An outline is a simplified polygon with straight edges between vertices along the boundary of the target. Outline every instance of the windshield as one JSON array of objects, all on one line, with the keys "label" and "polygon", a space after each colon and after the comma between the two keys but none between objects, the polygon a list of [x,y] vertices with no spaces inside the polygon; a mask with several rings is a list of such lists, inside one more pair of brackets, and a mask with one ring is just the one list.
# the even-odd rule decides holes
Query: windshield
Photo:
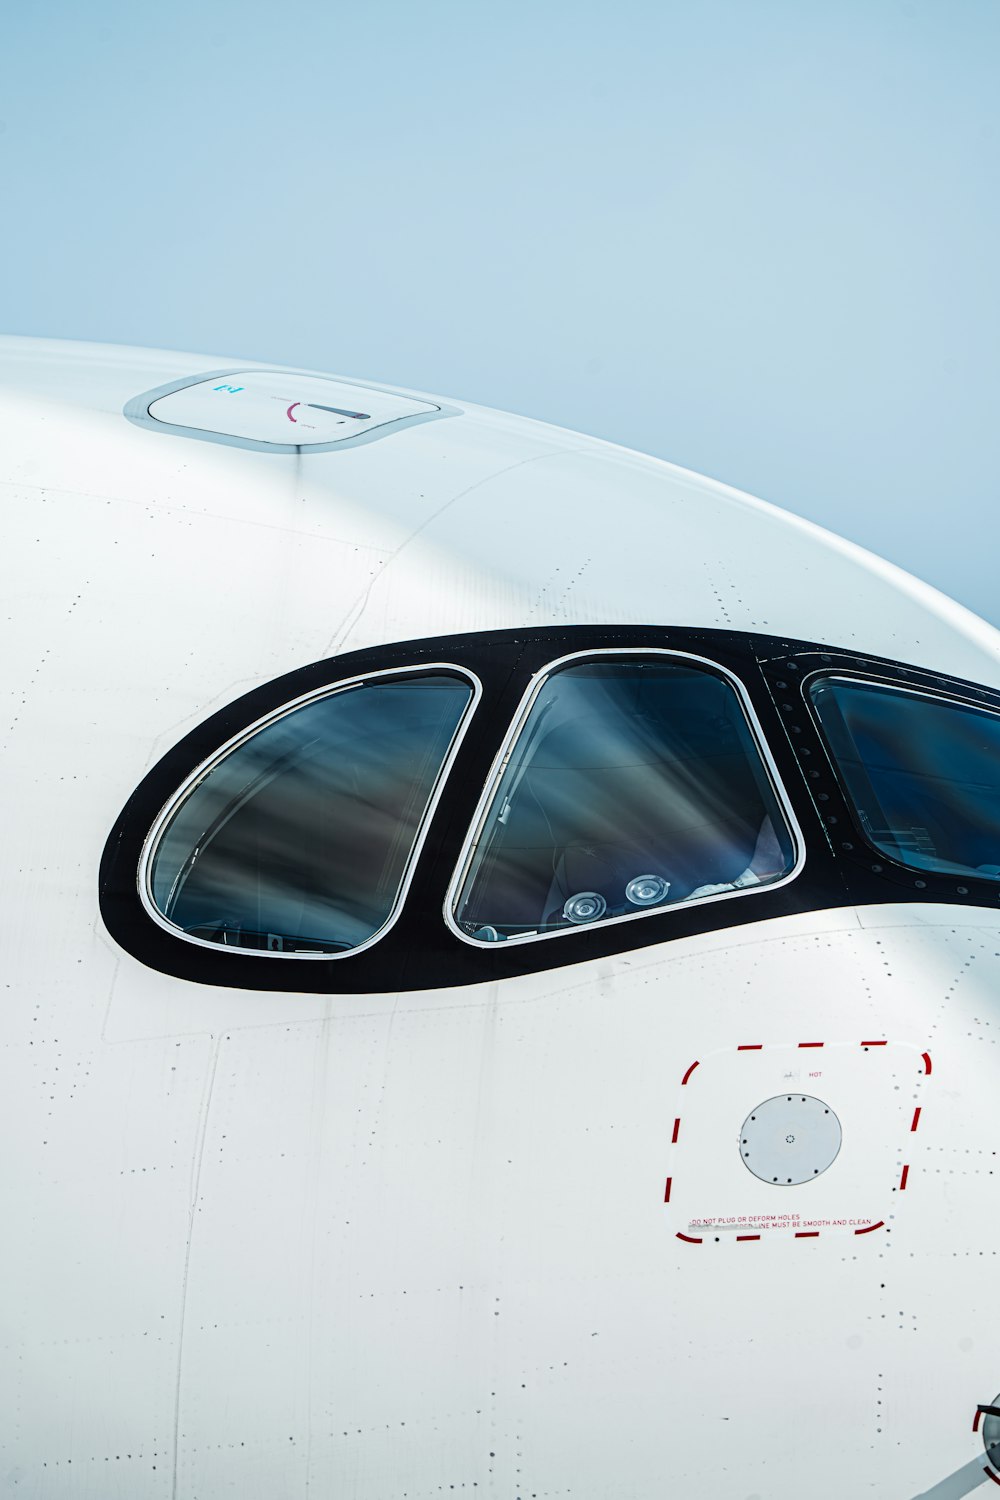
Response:
[{"label": "windshield", "polygon": [[836,767],[866,838],[887,856],[917,870],[967,874],[994,880],[1000,879],[1000,717],[979,708],[885,685],[825,677],[813,683],[808,692]]},{"label": "windshield", "polygon": [[160,915],[192,937],[225,945],[274,952],[348,952],[369,940],[387,921],[396,904],[428,806],[473,688],[462,678],[430,673],[406,678],[388,677],[341,689],[284,714],[252,734],[202,775],[166,822],[149,860],[148,893]]},{"label": "windshield", "polygon": [[792,838],[738,694],[728,680],[706,668],[655,656],[579,661],[551,672],[537,692],[513,745],[469,855],[454,905],[454,919],[466,935],[482,943],[548,933],[771,883],[787,875],[795,864]]}]

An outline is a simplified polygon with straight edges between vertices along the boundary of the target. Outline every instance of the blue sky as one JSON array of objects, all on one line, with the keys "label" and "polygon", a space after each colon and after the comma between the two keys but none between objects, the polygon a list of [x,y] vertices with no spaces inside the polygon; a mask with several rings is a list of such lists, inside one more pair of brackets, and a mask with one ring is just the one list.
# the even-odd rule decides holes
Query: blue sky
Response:
[{"label": "blue sky", "polygon": [[716,476],[816,520],[892,558],[1000,624],[996,571],[1000,456],[1000,6],[997,0],[649,0],[399,4],[399,0],[144,4],[40,0],[5,11],[0,48],[0,161],[5,225],[0,241],[4,331],[175,347],[327,369],[496,405],[608,437]]}]

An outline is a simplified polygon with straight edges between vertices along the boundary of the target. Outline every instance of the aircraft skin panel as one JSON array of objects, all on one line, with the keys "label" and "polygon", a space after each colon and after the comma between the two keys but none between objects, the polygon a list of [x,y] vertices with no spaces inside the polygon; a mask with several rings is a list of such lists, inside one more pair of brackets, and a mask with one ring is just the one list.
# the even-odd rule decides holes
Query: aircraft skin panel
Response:
[{"label": "aircraft skin panel", "polygon": [[[193,1495],[229,1483],[261,1496],[307,1473],[341,1491],[363,1472],[370,1493],[429,1492],[454,1474],[492,1476],[469,1430],[492,1443],[494,1487],[580,1485],[613,1495],[621,1453],[638,1494],[675,1472],[723,1497],[797,1492],[781,1485],[790,1454],[815,1452],[829,1434],[830,1372],[836,1369],[836,1414],[873,1454],[873,1494],[916,1494],[933,1463],[933,1431],[958,1431],[972,1390],[993,1378],[992,1340],[978,1327],[995,1246],[987,1211],[991,1149],[960,1142],[990,1139],[993,1093],[989,1027],[979,1020],[996,991],[998,922],[985,913],[958,929],[943,909],[935,922],[862,928],[850,910],[838,919],[765,924],[732,948],[718,934],[673,957],[650,953],[552,976],[509,981],[497,991],[400,996],[379,1014],[213,1031],[215,991],[206,992],[205,1035],[115,1048],[146,1056],[129,1067],[149,1146],[178,1136],[174,1115],[186,1104],[185,1132],[169,1152],[120,1148],[133,1132],[129,1110],[103,1120],[94,1095],[89,1115],[61,1108],[78,1154],[107,1160],[113,1131],[122,1175],[95,1174],[69,1203],[62,1182],[50,1184],[51,1218],[25,1257],[10,1273],[50,1288],[70,1241],[78,1288],[45,1300],[56,1327],[81,1346],[103,1338],[119,1357],[142,1338],[147,1398],[166,1377],[165,1335],[152,1301],[124,1309],[109,1266],[142,1265],[141,1286],[172,1292],[174,1355],[180,1258],[155,1252],[169,1217],[195,1203],[185,1302],[178,1463]],[[920,1093],[924,1118],[914,1140],[894,1137],[911,1165],[906,1200],[885,1180],[886,1231],[856,1239],[849,1228],[826,1229],[812,1242],[776,1227],[750,1243],[684,1244],[662,1188],[667,1173],[681,1180],[683,1137],[671,1148],[672,1120],[685,1117],[684,1072],[695,1057],[705,1072],[749,1037],[794,1051],[801,1039],[852,1048],[874,1014],[915,1065],[898,1092],[916,1095],[920,1054],[947,1001],[956,1033]],[[47,1422],[64,1410],[68,1429],[88,1424],[77,1364],[60,1360],[47,1374]],[[856,1447],[844,1442],[823,1455],[826,1494],[859,1487]],[[762,1305],[775,1408],[759,1400]],[[187,1052],[190,1082],[172,1099],[162,1080]],[[150,1197],[151,1175],[184,1170],[169,1199]],[[158,1423],[118,1426],[148,1453]],[[148,1217],[150,1202],[160,1211],[135,1245],[121,1231]],[[943,1276],[948,1296],[927,1296],[928,1277]],[[956,1364],[955,1387],[942,1390],[938,1372]],[[896,1109],[897,1084],[885,1078],[887,1110]],[[210,1103],[203,1080],[217,1046]],[[878,1457],[890,1445],[894,1483]]]},{"label": "aircraft skin panel", "polygon": [[[947,1481],[954,1497],[987,1459],[973,1416],[1000,1391],[992,1314],[998,1248],[995,1175],[1000,911],[886,886],[883,897],[726,926],[724,902],[717,929],[577,962],[572,934],[558,939],[564,967],[496,980],[366,994],[273,992],[226,985],[182,980],[142,962],[113,939],[98,910],[98,871],[109,834],[140,781],[188,733],[250,690],[331,655],[439,636],[571,626],[677,626],[816,641],[1000,687],[1000,634],[894,568],[726,487],[575,434],[472,407],[340,452],[278,456],[138,429],[121,412],[136,394],[228,363],[200,356],[0,340],[0,437],[5,455],[5,681],[4,970],[0,1105],[5,1126],[0,1486],[44,1500],[334,1496],[362,1500],[449,1495],[797,1500],[803,1495],[911,1500]],[[739,1159],[744,1120],[786,1090],[834,1109],[844,1136],[837,1158],[800,1185],[764,1184]]]},{"label": "aircraft skin panel", "polygon": [[[155,526],[166,508],[182,513],[177,528],[208,512],[241,530],[232,582],[260,600],[260,581],[246,565],[256,548],[242,524],[257,520],[271,538],[280,530],[347,544],[325,552],[334,585],[326,609],[332,626],[313,654],[458,629],[492,629],[602,619],[754,629],[849,645],[988,682],[1000,684],[997,632],[928,586],[817,527],[701,476],[593,439],[480,408],[464,408],[461,416],[408,429],[361,448],[298,457],[229,449],[132,428],[116,409],[96,411],[37,399],[62,344],[0,339],[0,423],[10,475],[37,487],[95,496],[105,504],[99,524],[113,546],[119,521],[115,500],[144,510]],[[375,569],[359,590],[340,576],[340,556],[360,544],[393,554],[393,579],[383,606]],[[9,392],[15,382],[30,388],[34,376],[35,396]],[[184,539],[174,531],[168,549],[182,552]],[[45,442],[56,422],[61,442]],[[109,466],[118,481],[107,496]],[[300,582],[290,568],[289,590]],[[821,568],[824,588],[812,586]],[[150,373],[139,364],[136,382]]]},{"label": "aircraft skin panel", "polygon": [[[29,532],[27,560],[45,563],[28,574],[11,554],[4,563],[4,596],[17,603],[19,629],[38,639],[37,621],[44,616],[50,633],[71,637],[68,652],[80,654],[115,641],[115,673],[108,672],[109,692],[122,683],[158,699],[173,693],[199,716],[210,690],[220,704],[253,683],[338,651],[457,629],[493,629],[594,622],[647,623],[656,619],[777,634],[797,612],[808,628],[798,635],[905,659],[920,655],[931,667],[996,686],[1000,679],[995,633],[983,625],[972,638],[947,619],[934,620],[910,593],[894,592],[892,610],[885,608],[887,581],[867,567],[822,559],[845,612],[835,627],[827,594],[811,587],[819,562],[813,537],[776,523],[747,584],[735,586],[752,538],[769,529],[770,517],[732,505],[711,527],[683,505],[669,520],[662,547],[707,548],[710,529],[726,538],[726,554],[713,541],[712,554],[665,583],[661,550],[640,547],[632,591],[615,590],[600,577],[621,569],[624,551],[573,538],[528,556],[515,542],[518,526],[511,520],[496,534],[457,505],[436,524],[453,529],[446,544],[429,525],[412,543],[397,533],[378,548],[349,540],[353,517],[338,518],[334,533],[297,524],[286,532],[278,520],[289,508],[289,491],[257,497],[278,512],[268,524],[224,511],[217,490],[207,512],[195,509],[186,488],[183,506],[105,498],[39,485],[6,489],[6,504]],[[50,677],[69,666],[47,644],[33,657],[17,652],[13,690],[26,691],[43,661]],[[508,486],[544,478],[545,458],[510,473]],[[563,475],[567,504],[587,473],[579,456]],[[143,623],[128,641],[115,628],[120,610]],[[501,494],[485,510],[511,518],[509,496]],[[222,684],[213,665],[216,653],[233,669]],[[248,484],[237,497],[246,513],[255,491]],[[501,564],[505,535],[514,555],[507,569]],[[768,577],[769,564],[783,557],[788,568]],[[83,546],[90,565],[81,577],[77,566]],[[215,651],[204,652],[205,628],[211,628]],[[166,601],[154,616],[148,609],[152,598]],[[220,585],[220,559],[226,561],[224,590]],[[767,597],[747,598],[752,586]],[[280,567],[274,549],[281,536]]]},{"label": "aircraft skin panel", "polygon": [[91,1029],[85,1041],[58,1024],[87,1001],[78,984],[52,996],[40,985],[27,995],[35,1024],[32,1040],[8,1044],[0,1057],[0,1092],[5,1139],[5,1199],[22,1207],[7,1214],[0,1244],[0,1274],[15,1293],[5,1298],[3,1443],[4,1471],[33,1494],[161,1494],[168,1476],[191,1202],[191,1178],[207,1095],[213,1040],[203,1037],[111,1048],[100,1043],[100,1016],[87,1006]]}]

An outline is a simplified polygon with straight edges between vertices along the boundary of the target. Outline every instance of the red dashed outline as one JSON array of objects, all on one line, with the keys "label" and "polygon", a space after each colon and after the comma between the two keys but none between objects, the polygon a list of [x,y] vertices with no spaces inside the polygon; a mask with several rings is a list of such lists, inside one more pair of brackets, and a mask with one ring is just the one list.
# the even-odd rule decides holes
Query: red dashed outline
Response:
[{"label": "red dashed outline", "polygon": [[[694,1059],[685,1071],[681,1080],[681,1086],[686,1086],[695,1070],[700,1066],[700,1059]],[[764,1043],[737,1044],[736,1052],[744,1052],[764,1050]],[[858,1044],[863,1047],[880,1047],[889,1045],[888,1039],[878,1039],[876,1040],[863,1040]],[[932,1069],[932,1061],[929,1052],[925,1051],[921,1055],[924,1066],[925,1076],[930,1076]],[[826,1045],[825,1041],[809,1041],[796,1043],[797,1048],[820,1048]],[[910,1130],[916,1130],[921,1109],[917,1107],[914,1114],[914,1120]]]},{"label": "red dashed outline", "polygon": [[1000,1485],[1000,1476],[988,1465],[984,1465],[984,1472],[995,1484]]},{"label": "red dashed outline", "polygon": [[983,1415],[991,1415],[1000,1417],[1000,1407],[987,1404],[981,1404],[977,1408],[972,1428],[973,1433],[978,1432],[979,1428],[980,1420]]},{"label": "red dashed outline", "polygon": [[[885,1220],[880,1220],[875,1223],[853,1230],[854,1235],[864,1235],[885,1227]],[[700,1060],[696,1058],[688,1067],[681,1080],[681,1087],[686,1086],[694,1072],[700,1065]],[[764,1051],[764,1043],[737,1044],[736,1052]],[[703,1237],[694,1237],[676,1230],[676,1237],[686,1243],[703,1244]],[[888,1039],[862,1040],[860,1044],[864,1048],[888,1046]],[[736,1243],[758,1241],[763,1237],[758,1233],[735,1235]],[[819,1238],[822,1231],[794,1231],[794,1239]],[[925,1076],[930,1076],[933,1067],[930,1053],[925,1050],[922,1054]],[[903,1164],[898,1190],[902,1191],[906,1189],[910,1164]],[[798,1042],[798,1049],[825,1047],[825,1041]],[[921,1106],[916,1106],[910,1129],[911,1133],[917,1130],[921,1114]],[[678,1116],[674,1122],[671,1144],[677,1145],[681,1121]],[[669,1205],[673,1179],[670,1175],[666,1180],[664,1202]],[[986,1472],[1000,1485],[1000,1477],[987,1467]],[[986,1408],[980,1408],[972,1430],[978,1430],[979,1417]]]}]

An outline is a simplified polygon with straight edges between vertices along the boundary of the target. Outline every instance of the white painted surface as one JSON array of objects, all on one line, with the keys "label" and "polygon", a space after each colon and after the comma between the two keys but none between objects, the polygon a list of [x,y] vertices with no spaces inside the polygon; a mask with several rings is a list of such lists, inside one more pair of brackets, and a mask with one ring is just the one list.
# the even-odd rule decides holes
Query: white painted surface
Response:
[{"label": "white painted surface", "polygon": [[[41,1497],[433,1497],[440,1495],[628,1497],[913,1497],[977,1459],[972,1413],[1000,1389],[994,1330],[1000,913],[911,905],[804,915],[467,990],[365,997],[276,995],[190,986],[146,969],[114,946],[97,917],[96,870],[109,827],[144,771],[187,730],[245,689],[337,650],[456,629],[619,621],[758,629],[851,646],[1000,686],[998,634],[931,590],[813,527],[693,475],[592,440],[475,408],[350,450],[299,458],[237,450],[131,427],[120,408],[142,390],[227,364],[218,359],[4,340],[0,386],[5,516],[4,951],[0,1109],[5,1120],[0,1492]],[[778,1227],[752,1242],[676,1239],[694,1219],[760,1212],[721,1144],[745,1119],[744,1097],[724,1081],[760,1042],[759,1070],[819,1039],[828,1045],[851,1185],[832,1169],[795,1193],[831,1192],[823,1217],[885,1217],[885,1229],[857,1238],[849,1224],[805,1241]],[[692,1162],[711,1199],[682,1186]]]},{"label": "white painted surface", "polygon": [[266,443],[304,447],[345,441],[404,418],[428,414],[438,409],[433,405],[343,382],[277,372],[248,370],[196,382],[151,401],[147,413],[159,422]]}]

